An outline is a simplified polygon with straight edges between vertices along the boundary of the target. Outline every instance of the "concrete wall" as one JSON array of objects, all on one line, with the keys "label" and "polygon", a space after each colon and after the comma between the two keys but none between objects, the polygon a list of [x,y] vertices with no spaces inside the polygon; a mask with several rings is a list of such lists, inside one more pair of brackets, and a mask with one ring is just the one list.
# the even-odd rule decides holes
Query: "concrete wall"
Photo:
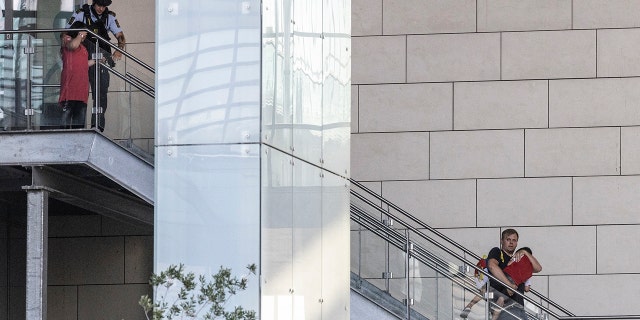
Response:
[{"label": "concrete wall", "polygon": [[[97,215],[86,215],[68,206],[62,206],[75,211],[70,215],[63,215],[59,212],[51,212],[49,219],[48,284],[48,299],[47,320],[105,319],[146,319],[138,302],[142,294],[152,294],[148,280],[153,271],[153,228],[136,227]],[[23,194],[17,193],[12,198],[16,201],[10,205],[6,205],[0,201],[0,319],[25,319],[26,224],[24,210],[26,199]],[[59,203],[50,210],[55,211],[60,208]]]},{"label": "concrete wall", "polygon": [[150,293],[149,278],[153,271],[153,230],[149,228],[139,228],[97,215],[71,215],[67,216],[49,216],[48,319],[145,319],[144,314],[138,303],[141,295]]},{"label": "concrete wall", "polygon": [[23,210],[9,199],[15,199],[24,200],[23,207],[26,206],[26,197],[24,191],[22,194],[14,193],[4,193],[0,194],[0,319],[20,319],[25,317],[25,297],[26,293],[25,289],[26,269],[26,215],[18,215],[14,213],[19,210]]},{"label": "concrete wall", "polygon": [[8,314],[9,278],[9,254],[8,245],[9,241],[8,204],[4,201],[0,199],[0,319],[6,319]]},{"label": "concrete wall", "polygon": [[352,177],[380,189],[381,194],[461,243],[475,243],[474,234],[491,235],[476,252],[481,255],[498,243],[501,229],[514,226],[520,233],[520,246],[531,246],[544,267],[542,273],[534,278],[534,287],[578,315],[640,314],[637,284],[640,279],[640,253],[632,248],[640,239],[640,8],[640,1],[626,0],[476,0],[443,1],[431,0],[352,0],[353,53],[352,85]]}]

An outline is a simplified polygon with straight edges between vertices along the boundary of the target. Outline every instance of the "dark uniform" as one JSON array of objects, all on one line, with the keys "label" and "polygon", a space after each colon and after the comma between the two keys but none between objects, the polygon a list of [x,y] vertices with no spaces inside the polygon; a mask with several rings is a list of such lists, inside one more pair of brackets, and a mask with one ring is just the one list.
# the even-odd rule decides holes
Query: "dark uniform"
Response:
[{"label": "dark uniform", "polygon": [[[74,21],[81,21],[85,23],[87,28],[106,40],[110,41],[109,32],[116,36],[119,48],[124,49],[125,42],[123,32],[116,18],[116,13],[105,8],[103,13],[100,16],[95,10],[94,5],[105,6],[111,5],[111,0],[94,0],[92,5],[85,4],[74,13],[67,23],[68,29]],[[94,112],[98,112],[98,127],[100,131],[104,131],[105,121],[104,114],[107,108],[107,96],[110,79],[109,71],[101,67],[98,63],[89,68],[89,80],[91,88],[92,98],[94,102]],[[115,64],[111,56],[111,46],[101,41],[99,43],[100,51],[106,59],[112,68]],[[95,59],[96,48],[95,47],[96,41],[95,37],[90,36],[83,42],[89,53],[89,59]],[[97,69],[99,69],[99,94],[96,99],[96,78],[95,74]],[[91,120],[92,127],[95,127],[95,123],[96,117],[92,115]]]}]

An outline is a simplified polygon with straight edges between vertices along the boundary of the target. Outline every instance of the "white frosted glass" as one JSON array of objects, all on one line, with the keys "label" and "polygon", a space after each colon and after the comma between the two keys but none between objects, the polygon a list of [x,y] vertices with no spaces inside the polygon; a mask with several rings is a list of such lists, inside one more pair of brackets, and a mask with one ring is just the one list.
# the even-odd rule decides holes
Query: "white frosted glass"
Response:
[{"label": "white frosted glass", "polygon": [[323,308],[322,319],[332,320],[337,319],[349,319],[350,284],[349,280],[350,276],[350,238],[349,227],[350,223],[349,212],[350,199],[349,194],[349,185],[344,178],[325,172],[322,182],[322,290]]},{"label": "white frosted glass", "polygon": [[[350,15],[341,15],[350,11],[350,1],[318,1],[264,0],[263,4],[262,45],[262,141],[266,150],[262,155],[263,185],[262,204],[262,256],[263,273],[262,304],[262,319],[349,319],[349,190],[345,178],[323,170],[327,163],[333,168],[338,168],[340,175],[349,174],[350,104],[350,39],[349,35]],[[335,31],[341,34],[327,34],[327,30]]]},{"label": "white frosted glass", "polygon": [[339,174],[350,176],[349,166],[350,162],[350,150],[351,114],[350,110],[351,96],[350,67],[350,39],[337,37],[325,39],[325,78],[322,95],[323,105],[323,139],[322,144],[324,167]]},{"label": "white frosted glass", "polygon": [[294,36],[293,80],[293,85],[293,142],[295,155],[315,164],[319,164],[322,152],[322,92],[323,88],[322,75],[322,41],[319,34],[305,34],[301,36]]},{"label": "white frosted glass", "polygon": [[269,147],[265,147],[261,157],[262,169],[262,175],[261,190],[262,194],[261,205],[262,209],[261,218],[261,262],[262,284],[261,292],[263,304],[263,319],[282,319],[281,314],[290,314],[292,309],[282,310],[281,297],[290,296],[290,291],[293,287],[292,282],[293,253],[292,248],[293,236],[292,227],[293,223],[292,180],[293,170],[292,157]]},{"label": "white frosted glass", "polygon": [[293,147],[292,140],[292,129],[293,115],[291,101],[292,92],[291,87],[292,78],[291,73],[291,39],[290,10],[280,4],[276,5],[275,1],[264,1],[263,6],[263,17],[262,62],[262,141],[281,150],[289,151]]},{"label": "white frosted glass", "polygon": [[[217,273],[220,266],[231,268],[234,275],[247,274],[246,266],[253,263],[259,264],[259,230],[260,190],[259,183],[260,171],[259,144],[244,145],[169,146],[157,148],[156,158],[157,164],[156,168],[157,182],[156,187],[155,250],[156,270],[163,270],[170,265],[183,263],[188,271],[206,275]],[[257,310],[258,277],[249,277],[249,289],[233,298],[246,308]]]},{"label": "white frosted glass", "polygon": [[245,1],[240,5],[234,2],[221,0],[173,1],[164,0],[158,2],[157,41],[158,48],[157,59],[157,144],[176,144],[239,143],[256,142],[260,140],[260,33],[260,0]]},{"label": "white frosted glass", "polygon": [[322,272],[322,208],[321,203],[322,195],[320,169],[301,161],[295,161],[294,166],[293,203],[293,256],[294,314],[300,315],[295,319],[318,319],[321,314],[321,305],[318,300],[321,296]]}]

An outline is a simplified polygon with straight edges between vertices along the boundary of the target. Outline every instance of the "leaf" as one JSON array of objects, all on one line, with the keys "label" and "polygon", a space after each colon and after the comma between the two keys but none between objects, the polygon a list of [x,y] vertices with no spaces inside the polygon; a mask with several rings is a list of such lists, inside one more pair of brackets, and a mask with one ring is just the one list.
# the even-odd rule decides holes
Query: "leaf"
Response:
[{"label": "leaf", "polygon": [[[229,299],[240,291],[246,290],[248,282],[247,275],[244,275],[240,278],[233,276],[230,268],[220,267],[219,271],[208,278],[203,275],[198,276],[197,282],[194,272],[185,273],[183,264],[178,265],[171,265],[165,270],[151,276],[149,282],[153,289],[156,300],[154,301],[147,295],[142,295],[138,303],[149,320],[149,313],[154,320],[181,318],[197,318],[204,311],[203,319],[216,319],[222,316],[225,320],[240,319],[256,320],[256,313],[252,310],[245,310],[238,305],[231,311],[226,311],[225,306]],[[174,301],[170,302],[165,301],[170,289],[174,287],[178,290]],[[250,263],[247,267],[251,275],[256,275],[257,266]],[[159,289],[162,289],[162,293],[158,293]]]}]

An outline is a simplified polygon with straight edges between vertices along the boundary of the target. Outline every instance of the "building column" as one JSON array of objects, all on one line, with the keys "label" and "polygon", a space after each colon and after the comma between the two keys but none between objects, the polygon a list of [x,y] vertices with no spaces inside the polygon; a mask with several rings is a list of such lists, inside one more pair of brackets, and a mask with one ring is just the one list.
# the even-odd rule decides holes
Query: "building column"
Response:
[{"label": "building column", "polygon": [[49,192],[43,188],[23,187],[27,192],[27,240],[26,283],[26,319],[30,320],[35,319],[39,319],[46,320],[47,314],[47,267],[48,245],[48,200]]}]

